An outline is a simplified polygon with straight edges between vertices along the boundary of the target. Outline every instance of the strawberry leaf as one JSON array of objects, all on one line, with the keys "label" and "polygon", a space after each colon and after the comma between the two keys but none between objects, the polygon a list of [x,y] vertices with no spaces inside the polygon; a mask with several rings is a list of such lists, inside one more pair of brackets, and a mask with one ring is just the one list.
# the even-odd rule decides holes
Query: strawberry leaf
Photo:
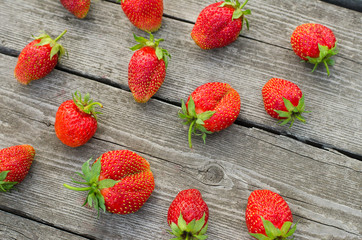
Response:
[{"label": "strawberry leaf", "polygon": [[177,225],[173,222],[172,221],[170,226],[173,234],[178,237],[182,235],[182,232]]},{"label": "strawberry leaf", "polygon": [[259,240],[274,240],[262,234],[256,233],[258,234],[254,233],[250,233],[248,234],[254,237]]},{"label": "strawberry leaf", "polygon": [[6,180],[4,179],[8,176],[6,175],[11,171],[3,171],[1,172],[0,173],[0,181]]},{"label": "strawberry leaf", "polygon": [[182,232],[186,231],[187,227],[186,222],[183,218],[182,214],[180,211],[180,215],[178,219],[178,224],[177,224],[179,228]]},{"label": "strawberry leaf", "polygon": [[202,113],[197,115],[197,118],[202,120],[203,121],[210,119],[216,112],[217,111],[206,111]]},{"label": "strawberry leaf", "polygon": [[280,229],[276,228],[273,223],[267,220],[266,220],[262,217],[261,217],[265,230],[266,234],[269,238],[274,239],[279,236],[281,236],[281,232]]},{"label": "strawberry leaf", "polygon": [[98,187],[100,189],[109,188],[114,186],[119,182],[121,181],[116,181],[112,179],[105,179],[101,181],[100,180]]},{"label": "strawberry leaf", "polygon": [[288,221],[284,223],[281,229],[282,236],[285,236],[288,232],[292,224],[293,223]]},{"label": "strawberry leaf", "polygon": [[286,238],[293,235],[296,230],[297,226],[298,223],[296,223],[289,231],[285,236]]},{"label": "strawberry leaf", "polygon": [[206,223],[206,224],[201,230],[198,235],[204,235],[206,232],[208,228],[208,223]]},{"label": "strawberry leaf", "polygon": [[293,111],[295,107],[294,106],[290,101],[290,100],[287,99],[283,97],[283,101],[285,105],[285,106],[289,112],[292,112]]},{"label": "strawberry leaf", "polygon": [[191,95],[190,98],[190,99],[188,103],[188,114],[193,117],[196,118],[197,118],[197,114],[196,114],[194,101]]},{"label": "strawberry leaf", "polygon": [[186,227],[186,231],[188,232],[192,232],[194,228],[196,220],[195,222],[195,219],[194,219],[188,223]]},{"label": "strawberry leaf", "polygon": [[330,49],[326,46],[320,45],[318,42],[319,56],[316,58],[312,58],[308,56],[305,57],[309,60],[307,62],[314,64],[314,67],[312,71],[313,73],[315,69],[316,69],[319,63],[323,62],[326,68],[328,76],[330,75],[329,69],[328,65],[333,65],[334,63],[334,61],[329,58],[333,56],[337,54],[338,54],[339,50],[337,48],[337,42],[336,42],[334,47]]}]

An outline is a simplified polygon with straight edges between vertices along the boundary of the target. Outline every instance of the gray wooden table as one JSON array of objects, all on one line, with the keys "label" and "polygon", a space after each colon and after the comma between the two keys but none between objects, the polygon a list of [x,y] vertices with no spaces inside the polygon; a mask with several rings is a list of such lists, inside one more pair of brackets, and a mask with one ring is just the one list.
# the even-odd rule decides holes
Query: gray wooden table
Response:
[{"label": "gray wooden table", "polygon": [[[164,15],[162,28],[155,34],[155,38],[166,38],[162,44],[172,55],[164,84],[153,98],[146,104],[136,104],[129,90],[127,74],[129,60],[134,53],[128,48],[134,44],[132,33],[144,36],[148,35],[133,27],[115,1],[94,1],[86,19],[78,20],[63,8],[59,1],[49,0],[0,0],[0,148],[21,144],[31,144],[36,150],[36,157],[28,176],[13,192],[0,195],[0,239],[168,239],[167,210],[175,195],[183,189],[196,188],[200,190],[210,209],[209,240],[253,239],[247,234],[244,215],[248,197],[254,189],[269,189],[278,193],[287,201],[299,226],[295,239],[313,240],[328,239],[362,239],[362,83],[362,13],[317,0],[250,0],[247,7],[252,10],[250,31],[243,31],[237,41],[225,48],[205,51],[195,45],[189,34],[200,11],[214,0],[164,0]],[[81,206],[85,193],[73,192],[62,187],[81,167],[82,163],[91,157],[95,158],[107,151],[128,148],[150,161],[156,184],[153,194],[140,211],[129,215],[102,214],[98,220],[96,211]],[[242,108],[236,123],[226,130],[208,137],[206,146],[200,139],[193,139],[193,150],[188,149],[187,131],[177,116],[180,106],[180,99],[185,99],[198,86],[211,81],[227,82],[235,88],[241,96]],[[54,133],[54,119],[58,106],[76,91],[88,92],[104,105],[96,134],[86,145],[73,149],[62,144]],[[67,28],[67,33],[60,42],[69,50],[69,59],[64,58],[50,75],[27,86],[20,85],[13,76],[18,54],[37,32],[43,29],[55,36]],[[334,31],[340,47],[340,53],[334,57],[336,64],[331,70],[331,76],[327,77],[323,65],[311,74],[312,65],[301,62],[292,51],[289,39],[296,26],[307,22],[314,22],[326,25]],[[296,82],[305,94],[306,106],[313,113],[305,114],[308,124],[296,123],[293,128],[281,127],[264,110],[260,88],[273,76]]]}]

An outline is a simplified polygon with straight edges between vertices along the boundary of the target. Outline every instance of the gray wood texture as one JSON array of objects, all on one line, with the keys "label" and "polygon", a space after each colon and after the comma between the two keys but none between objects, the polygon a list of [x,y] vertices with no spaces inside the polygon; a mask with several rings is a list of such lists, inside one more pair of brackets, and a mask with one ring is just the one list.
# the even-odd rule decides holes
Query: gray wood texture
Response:
[{"label": "gray wood texture", "polygon": [[[344,151],[353,154],[362,155],[362,132],[354,129],[361,128],[362,116],[362,106],[360,102],[362,95],[361,75],[362,53],[361,13],[342,8],[319,1],[267,1],[250,1],[250,7],[254,13],[249,17],[252,25],[249,32],[245,31],[236,42],[225,48],[208,51],[204,51],[196,46],[189,35],[194,25],[165,17],[160,31],[155,34],[156,38],[166,38],[162,44],[173,56],[169,66],[165,82],[155,97],[174,103],[179,103],[180,99],[184,99],[198,86],[211,81],[227,82],[239,92],[242,102],[242,109],[238,119],[242,124],[256,126],[296,138],[301,141],[314,143],[326,147]],[[0,26],[3,52],[19,53],[27,42],[31,41],[31,35],[42,29],[57,35],[65,29],[69,29],[62,42],[69,52],[69,59],[63,59],[59,67],[65,70],[107,83],[128,89],[127,69],[129,60],[134,53],[128,49],[135,44],[132,33],[147,36],[133,27],[121,10],[119,4],[102,1],[92,5],[92,9],[86,19],[78,20],[65,10],[57,0],[31,1],[21,5],[14,1],[7,0],[2,3],[0,21],[11,23]],[[312,65],[304,63],[293,53],[289,42],[290,36],[296,26],[309,21],[325,24],[333,29],[341,46],[341,53],[335,57],[336,65],[331,68],[332,75],[327,77],[324,66],[320,66],[315,73],[311,73]],[[306,109],[313,113],[305,115],[309,124],[297,124],[291,129],[279,126],[264,110],[261,94],[261,88],[271,77],[280,77],[294,82],[302,89],[306,99]],[[165,1],[165,14],[190,21],[195,21],[198,14],[209,1]]]},{"label": "gray wood texture", "polygon": [[[155,38],[166,38],[161,46],[169,50],[172,55],[165,82],[157,94],[146,104],[136,104],[128,88],[127,79],[128,62],[133,53],[129,48],[135,44],[131,33],[147,36],[131,25],[118,4],[111,1],[94,1],[86,19],[78,20],[62,7],[59,1],[45,0],[20,1],[2,0],[0,6],[0,26],[0,149],[17,144],[32,144],[36,150],[36,158],[27,178],[17,187],[18,191],[0,195],[0,239],[20,239],[25,235],[29,239],[51,239],[50,236],[67,239],[168,239],[167,212],[169,205],[179,191],[189,188],[199,188],[210,209],[210,217],[208,235],[211,240],[252,239],[247,233],[244,217],[248,197],[254,189],[270,189],[282,195],[291,207],[295,221],[299,221],[296,239],[308,240],[331,239],[361,239],[362,204],[362,158],[362,89],[361,80],[362,50],[361,13],[318,1],[251,0],[248,4],[253,13],[250,17],[251,31],[243,31],[236,42],[222,49],[203,51],[196,46],[189,35],[200,10],[214,1],[200,0],[164,0],[165,12],[162,28],[155,34]],[[84,193],[69,191],[63,187],[87,159],[115,149],[129,149],[149,160],[156,182],[155,191],[138,213],[126,215],[101,214],[99,220],[95,211],[81,206],[85,197]],[[242,110],[235,125],[208,138],[205,146],[200,139],[194,139],[194,149],[188,149],[187,130],[177,118],[180,99],[185,99],[197,86],[211,81],[220,81],[230,83],[241,94]],[[99,127],[93,139],[84,146],[74,149],[61,144],[54,132],[54,119],[58,106],[77,90],[90,93],[95,100],[100,100],[104,105],[99,121]],[[12,77],[18,54],[37,32],[42,29],[54,36],[68,28],[68,32],[60,42],[69,50],[69,59],[64,58],[50,75],[27,86],[21,85]],[[302,63],[293,52],[289,42],[290,36],[296,26],[306,22],[323,23],[335,32],[341,51],[335,58],[336,64],[331,70],[331,76],[327,78],[323,65],[311,74],[312,65]],[[272,77],[281,77],[297,83],[305,94],[307,107],[312,113],[305,115],[309,124],[297,124],[292,128],[280,127],[264,111],[260,88]]]},{"label": "gray wood texture", "polygon": [[0,210],[0,239],[5,240],[27,240],[31,239],[38,240],[84,240],[87,238],[80,237],[52,227],[21,217]]},{"label": "gray wood texture", "polygon": [[[2,73],[0,91],[1,97],[0,120],[0,148],[23,143],[32,144],[37,151],[35,160],[28,177],[18,186],[18,190],[1,196],[0,207],[21,212],[41,221],[80,235],[98,239],[169,239],[166,220],[167,210],[175,195],[182,189],[195,188],[200,190],[210,209],[210,217],[209,239],[249,239],[244,220],[244,213],[248,197],[252,190],[266,188],[280,193],[290,205],[296,221],[300,220],[297,239],[358,239],[361,234],[359,226],[362,220],[361,205],[361,179],[362,163],[335,152],[309,146],[299,141],[269,133],[259,129],[234,125],[224,131],[209,137],[207,145],[203,145],[201,140],[194,139],[195,149],[188,149],[185,129],[177,118],[178,107],[155,99],[143,105],[135,103],[131,93],[102,83],[56,70],[50,76],[26,86],[19,85],[13,78],[13,68],[17,62],[15,57],[0,55],[0,69]],[[61,185],[70,181],[70,177],[81,168],[82,163],[91,157],[96,158],[104,152],[115,149],[128,149],[136,152],[148,160],[155,176],[156,188],[149,200],[137,213],[124,216],[105,213],[97,221],[96,212],[81,206],[85,193],[73,192],[66,189]],[[57,108],[63,101],[67,100],[72,92],[80,89],[91,93],[94,99],[102,99],[104,113],[99,120],[99,128],[94,138],[84,146],[74,149],[63,145],[55,136],[53,123]]]}]

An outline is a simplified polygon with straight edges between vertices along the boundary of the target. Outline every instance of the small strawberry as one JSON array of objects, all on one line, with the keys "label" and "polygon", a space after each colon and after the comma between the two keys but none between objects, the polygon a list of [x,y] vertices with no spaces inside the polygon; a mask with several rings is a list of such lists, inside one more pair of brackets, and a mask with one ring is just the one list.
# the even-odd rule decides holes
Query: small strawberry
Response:
[{"label": "small strawberry", "polygon": [[179,240],[185,239],[190,240],[203,239],[207,239],[206,233],[208,226],[209,210],[207,205],[202,198],[201,193],[196,189],[190,189],[179,192],[169,207],[167,220],[172,230],[172,234],[173,234],[178,238],[173,238]]},{"label": "small strawberry", "polygon": [[71,147],[77,147],[83,145],[90,140],[95,133],[97,129],[97,120],[96,115],[101,113],[94,110],[95,105],[103,107],[99,102],[94,102],[90,98],[89,94],[84,95],[86,96],[82,100],[81,94],[77,92],[73,96],[73,100],[68,100],[64,102],[60,105],[56,114],[55,121],[55,131],[58,138],[65,144]]},{"label": "small strawberry", "polygon": [[35,151],[33,147],[29,145],[18,145],[14,146],[0,150],[0,192],[6,192],[13,188],[13,186],[23,181],[26,176],[27,175],[33,161],[35,155]]},{"label": "small strawberry", "polygon": [[78,18],[81,19],[85,18],[89,10],[91,2],[91,0],[60,0],[60,1],[65,8],[74,15]]},{"label": "small strawberry", "polygon": [[281,124],[279,125],[284,125],[291,121],[290,128],[296,119],[300,120],[301,122],[305,123],[305,119],[303,118],[301,114],[309,111],[304,111],[304,96],[301,91],[299,87],[295,84],[289,81],[282,79],[276,78],[272,78],[266,83],[262,89],[262,93],[264,105],[266,111],[271,117],[275,118],[280,119]]},{"label": "small strawberry", "polygon": [[56,42],[66,33],[67,29],[55,39],[53,41],[50,36],[46,33],[42,34],[37,37],[32,36],[36,39],[30,43],[23,49],[18,58],[18,61],[14,73],[15,77],[20,83],[24,84],[28,84],[32,81],[42,78],[49,74],[54,68],[60,58],[64,55],[66,50],[59,44]]},{"label": "small strawberry", "polygon": [[215,3],[208,6],[202,10],[197,19],[193,29],[191,33],[191,37],[200,48],[205,49],[210,49],[223,47],[228,45],[233,42],[237,39],[239,35],[243,25],[244,19],[248,30],[249,26],[248,20],[244,17],[252,12],[248,9],[243,11],[243,8],[246,4],[249,1],[247,0],[241,5],[238,0],[227,0],[219,2]]},{"label": "small strawberry", "polygon": [[185,124],[189,125],[188,139],[190,148],[192,148],[191,137],[193,132],[196,135],[201,135],[205,143],[206,134],[210,134],[224,129],[230,126],[236,119],[239,114],[241,105],[239,93],[229,85],[230,84],[217,82],[210,82],[198,87],[189,97],[186,104],[182,101],[182,113],[179,113],[179,117],[186,120]]},{"label": "small strawberry", "polygon": [[299,26],[295,29],[291,37],[291,44],[294,51],[301,59],[310,63],[315,64],[312,72],[315,70],[319,63],[323,62],[326,68],[329,77],[330,74],[328,65],[333,65],[335,61],[329,58],[338,53],[336,39],[332,31],[328,28],[320,24],[307,23]]},{"label": "small strawberry", "polygon": [[119,3],[121,1],[121,6],[125,14],[133,25],[142,30],[149,32],[155,32],[161,27],[163,11],[163,0],[122,0],[118,0]]},{"label": "small strawberry", "polygon": [[293,221],[293,219],[291,211],[288,205],[282,197],[276,193],[269,190],[254,190],[248,198],[248,202],[245,214],[246,222],[247,227],[250,235],[260,240],[272,240],[274,239],[285,240],[289,237],[292,236],[296,229],[296,223],[291,230],[290,228]]},{"label": "small strawberry", "polygon": [[99,215],[99,210],[107,211],[118,214],[127,214],[136,212],[140,209],[150,196],[154,189],[155,185],[153,175],[150,169],[150,165],[145,159],[133,152],[126,150],[118,150],[105,153],[97,159],[89,170],[89,160],[83,164],[82,169],[83,174],[78,173],[86,182],[82,182],[72,181],[75,183],[86,185],[89,187],[78,188],[63,184],[67,189],[78,191],[89,191],[88,195],[85,201],[84,205],[88,203],[90,207],[94,206],[97,210]]},{"label": "small strawberry", "polygon": [[137,50],[133,55],[130,61],[128,71],[128,81],[129,87],[136,101],[142,103],[146,102],[156,93],[163,83],[166,75],[166,70],[168,63],[168,57],[171,57],[167,50],[163,49],[158,46],[161,41],[164,41],[164,39],[158,39],[154,41],[154,36],[150,33],[150,40],[134,35],[135,40],[140,43],[130,49],[134,51]]}]

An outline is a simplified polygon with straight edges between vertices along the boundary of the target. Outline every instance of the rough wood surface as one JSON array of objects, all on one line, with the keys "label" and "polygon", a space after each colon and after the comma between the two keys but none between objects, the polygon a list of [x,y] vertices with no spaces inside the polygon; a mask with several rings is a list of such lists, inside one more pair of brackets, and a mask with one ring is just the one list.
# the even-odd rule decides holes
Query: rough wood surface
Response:
[{"label": "rough wood surface", "polygon": [[0,239],[5,240],[27,240],[31,239],[36,240],[40,240],[44,239],[51,240],[84,240],[87,238],[80,237],[52,227],[21,217],[5,212],[0,210]]},{"label": "rough wood surface", "polygon": [[[318,1],[267,1],[256,0],[251,2],[249,7],[255,11],[250,17],[252,28],[249,32],[243,32],[241,37],[233,44],[222,49],[203,51],[196,46],[189,36],[193,25],[186,22],[165,17],[160,31],[155,34],[157,38],[166,38],[162,46],[168,49],[173,57],[170,63],[165,82],[155,97],[171,103],[179,103],[180,99],[184,99],[199,85],[212,81],[228,82],[240,93],[242,101],[242,110],[239,118],[240,124],[255,126],[325,147],[332,148],[361,157],[362,131],[355,129],[361,129],[362,115],[362,106],[359,101],[362,97],[361,73],[362,57],[361,13]],[[0,4],[0,21],[9,23],[0,26],[0,51],[16,55],[31,40],[30,35],[43,28],[55,35],[67,28],[68,32],[62,42],[69,52],[69,59],[64,59],[59,66],[62,69],[126,89],[128,63],[133,53],[128,48],[133,45],[132,32],[146,36],[131,25],[117,3],[101,1],[93,5],[87,18],[83,20],[76,19],[62,7],[58,0],[30,1],[22,5],[17,1],[4,0]],[[327,78],[323,65],[314,74],[310,73],[312,65],[301,63],[292,51],[289,41],[290,35],[297,25],[310,21],[325,24],[333,29],[340,43],[341,53],[335,57],[336,65],[331,70],[332,76]],[[294,82],[300,86],[306,97],[306,108],[313,113],[305,115],[309,124],[297,124],[291,129],[281,127],[264,111],[260,89],[271,77],[280,77]],[[165,15],[193,22],[202,9],[209,1],[170,1],[165,1]]]},{"label": "rough wood surface", "polygon": [[[362,233],[359,227],[362,220],[361,206],[362,202],[361,186],[362,178],[362,163],[335,152],[313,147],[287,137],[277,135],[254,128],[250,128],[234,125],[224,131],[209,137],[207,145],[203,145],[201,140],[194,140],[195,149],[188,149],[185,129],[177,118],[178,107],[155,99],[144,105],[135,103],[132,96],[129,92],[101,83],[56,70],[50,76],[26,86],[21,85],[12,77],[17,58],[0,54],[0,84],[0,148],[23,143],[32,144],[36,150],[36,157],[28,177],[18,186],[18,190],[5,195],[0,195],[0,209],[20,212],[38,221],[93,239],[169,239],[166,220],[167,210],[172,200],[180,190],[190,188],[199,188],[210,209],[210,217],[209,239],[249,239],[244,220],[244,212],[250,192],[255,189],[266,188],[280,193],[290,205],[296,221],[300,220],[296,237],[303,240],[336,239],[359,239]],[[96,158],[104,152],[116,149],[131,149],[147,159],[155,176],[156,188],[149,200],[137,213],[124,216],[105,213],[97,220],[95,211],[80,206],[85,198],[83,193],[69,191],[62,187],[89,157]],[[102,99],[104,113],[99,120],[99,128],[94,138],[84,146],[74,149],[65,146],[55,136],[53,123],[57,107],[76,90],[89,91],[94,99]]]}]

